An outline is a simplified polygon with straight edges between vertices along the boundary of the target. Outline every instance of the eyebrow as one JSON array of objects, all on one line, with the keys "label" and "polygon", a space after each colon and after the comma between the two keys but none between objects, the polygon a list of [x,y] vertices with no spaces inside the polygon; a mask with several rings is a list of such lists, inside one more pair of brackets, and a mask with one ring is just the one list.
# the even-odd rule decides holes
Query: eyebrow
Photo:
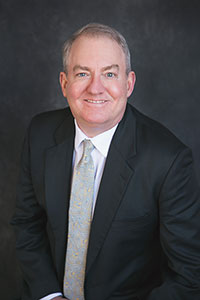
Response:
[{"label": "eyebrow", "polygon": [[[90,69],[88,67],[79,65],[75,65],[73,68],[73,72],[76,72],[77,70],[90,71]],[[113,68],[119,70],[119,65],[117,64],[113,64],[108,66],[107,66],[103,68],[102,67],[102,71],[105,71],[113,69]]]},{"label": "eyebrow", "polygon": [[73,68],[73,72],[78,71],[76,70],[80,70],[89,71],[90,69],[88,67],[79,65],[75,65]]},{"label": "eyebrow", "polygon": [[112,65],[104,67],[102,70],[105,71],[109,70],[114,68],[115,69],[119,70],[119,65],[117,64],[112,64]]}]

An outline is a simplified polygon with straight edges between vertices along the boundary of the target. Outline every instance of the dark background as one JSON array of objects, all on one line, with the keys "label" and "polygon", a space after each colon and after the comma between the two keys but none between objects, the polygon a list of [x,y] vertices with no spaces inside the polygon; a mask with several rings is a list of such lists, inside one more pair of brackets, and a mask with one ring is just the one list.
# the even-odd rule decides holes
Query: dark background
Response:
[{"label": "dark background", "polygon": [[89,1],[45,0],[36,1],[8,0],[0,0],[0,298],[4,300],[15,300],[20,299],[21,276],[15,256],[15,243],[14,234],[9,222],[15,208],[15,194],[21,148],[25,131],[33,115],[43,111],[57,109],[67,105],[61,93],[58,81],[59,72],[62,70],[61,51],[62,44],[69,35],[80,27],[89,22],[101,22],[115,27],[127,38],[132,54],[132,64],[137,76],[137,83],[130,101],[139,110],[162,123],[167,127],[186,144],[191,147],[193,151],[197,175],[200,179],[200,106],[199,102],[200,82],[200,41],[199,37],[200,15],[200,2],[193,0],[171,0],[110,0],[106,1],[94,0]]}]

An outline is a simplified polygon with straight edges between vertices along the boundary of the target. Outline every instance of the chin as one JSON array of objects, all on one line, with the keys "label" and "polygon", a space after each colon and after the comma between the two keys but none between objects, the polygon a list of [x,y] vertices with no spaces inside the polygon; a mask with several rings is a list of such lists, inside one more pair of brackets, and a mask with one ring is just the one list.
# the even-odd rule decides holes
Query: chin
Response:
[{"label": "chin", "polygon": [[96,128],[104,126],[106,123],[105,121],[95,120],[85,120],[85,124],[89,127],[93,128],[98,127]]},{"label": "chin", "polygon": [[98,115],[94,113],[90,115],[89,114],[85,116],[84,117],[83,119],[85,123],[92,124],[103,124],[107,122],[107,118],[106,120],[105,116],[98,116]]}]

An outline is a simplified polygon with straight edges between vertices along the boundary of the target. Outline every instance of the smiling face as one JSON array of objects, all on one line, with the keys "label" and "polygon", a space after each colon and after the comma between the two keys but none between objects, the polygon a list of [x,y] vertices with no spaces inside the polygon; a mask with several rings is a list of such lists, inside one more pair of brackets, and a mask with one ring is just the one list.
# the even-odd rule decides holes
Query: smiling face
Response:
[{"label": "smiling face", "polygon": [[126,70],[125,56],[120,46],[113,40],[107,37],[97,36],[99,37],[81,36],[72,45],[68,59],[67,69],[68,71],[67,75],[63,72],[60,73],[60,81],[63,94],[66,97],[72,113],[81,129],[88,137],[92,137],[109,129],[116,125],[122,118],[126,107],[127,99],[133,91],[135,80],[135,76],[134,72],[130,72],[127,77]]}]

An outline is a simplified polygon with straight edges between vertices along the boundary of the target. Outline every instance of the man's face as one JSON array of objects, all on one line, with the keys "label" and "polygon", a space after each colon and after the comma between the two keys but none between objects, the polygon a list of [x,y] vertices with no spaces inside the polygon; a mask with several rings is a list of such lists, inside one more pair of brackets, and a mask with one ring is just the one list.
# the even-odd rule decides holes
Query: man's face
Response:
[{"label": "man's face", "polygon": [[135,74],[131,71],[127,77],[126,71],[125,56],[120,46],[114,41],[106,37],[95,37],[81,36],[73,43],[68,60],[68,75],[61,71],[60,79],[63,95],[66,97],[72,113],[83,132],[90,137],[97,135],[115,126],[122,118],[126,107],[127,99],[133,91],[135,79]]}]

